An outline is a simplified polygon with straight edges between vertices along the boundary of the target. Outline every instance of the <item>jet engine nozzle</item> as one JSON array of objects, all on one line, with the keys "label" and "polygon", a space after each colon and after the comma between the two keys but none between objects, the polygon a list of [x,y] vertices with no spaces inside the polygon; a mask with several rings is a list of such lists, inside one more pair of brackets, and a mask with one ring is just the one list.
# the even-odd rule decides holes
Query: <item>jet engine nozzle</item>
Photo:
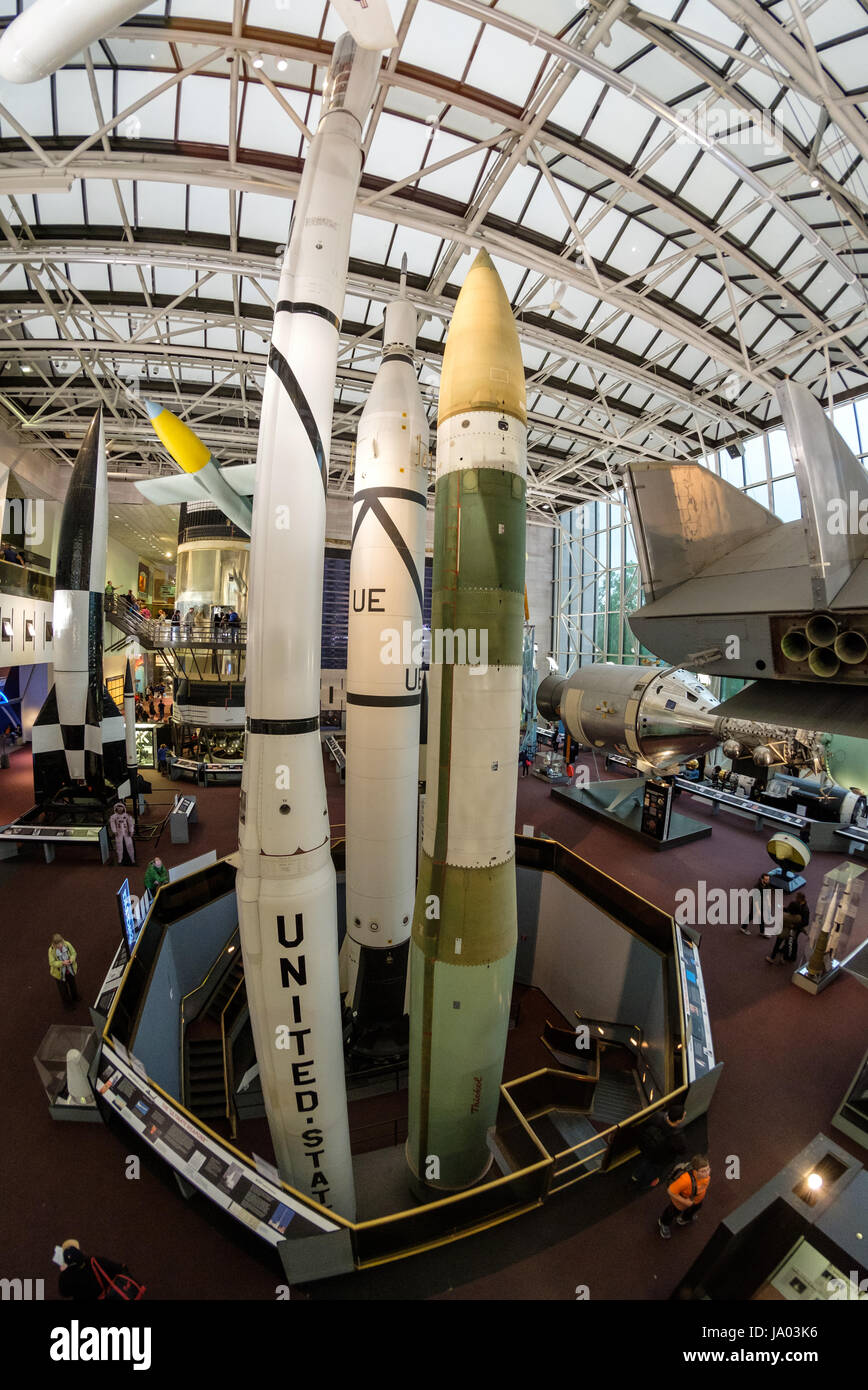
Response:
[{"label": "jet engine nozzle", "polygon": [[807,622],[805,630],[807,638],[814,647],[823,648],[832,646],[838,634],[839,629],[838,622],[830,615],[826,613],[819,613],[813,615]]}]

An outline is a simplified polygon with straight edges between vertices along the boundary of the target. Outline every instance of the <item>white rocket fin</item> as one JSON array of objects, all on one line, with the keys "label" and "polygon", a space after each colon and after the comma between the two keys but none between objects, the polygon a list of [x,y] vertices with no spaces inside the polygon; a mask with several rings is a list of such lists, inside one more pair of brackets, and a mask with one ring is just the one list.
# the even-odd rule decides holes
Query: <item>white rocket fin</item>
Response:
[{"label": "white rocket fin", "polygon": [[220,468],[220,477],[232,487],[236,494],[243,496],[252,496],[254,489],[256,467],[255,463],[247,464],[231,465]]},{"label": "white rocket fin", "polygon": [[159,505],[165,505],[203,500],[203,489],[195,480],[195,475],[178,472],[177,474],[144,480],[135,484],[137,488],[147,500]]}]

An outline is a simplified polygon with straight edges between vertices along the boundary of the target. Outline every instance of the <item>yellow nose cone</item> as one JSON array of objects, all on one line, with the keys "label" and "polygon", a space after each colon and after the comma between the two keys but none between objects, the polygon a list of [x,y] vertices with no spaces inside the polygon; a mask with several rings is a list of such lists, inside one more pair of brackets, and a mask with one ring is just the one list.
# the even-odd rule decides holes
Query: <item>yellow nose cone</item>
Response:
[{"label": "yellow nose cone", "polygon": [[515,320],[502,282],[487,252],[479,252],[468,273],[457,300],[445,346],[439,398],[438,424],[457,414],[476,410],[499,411],[526,423],[526,399],[524,370]]},{"label": "yellow nose cone", "polygon": [[159,439],[173,459],[185,473],[192,474],[197,472],[207,464],[211,458],[210,451],[194,432],[169,410],[148,404],[148,411],[151,423]]}]

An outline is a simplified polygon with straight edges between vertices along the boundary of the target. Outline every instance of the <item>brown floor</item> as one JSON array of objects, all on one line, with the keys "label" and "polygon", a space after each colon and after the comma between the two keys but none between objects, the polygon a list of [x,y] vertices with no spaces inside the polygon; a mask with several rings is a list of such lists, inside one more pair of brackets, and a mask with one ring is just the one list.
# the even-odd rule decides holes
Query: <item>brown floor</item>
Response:
[{"label": "brown floor", "polygon": [[[725,1213],[741,1203],[821,1130],[862,1159],[865,1155],[829,1124],[867,1044],[868,995],[848,976],[814,999],[790,985],[788,969],[765,964],[766,943],[729,927],[707,927],[703,933],[702,956],[717,1055],[726,1063],[708,1123],[713,1179],[703,1219],[664,1246],[654,1229],[661,1199],[632,1192],[623,1169],[608,1176],[605,1193],[592,1178],[518,1221],[419,1258],[316,1286],[316,1298],[574,1299],[576,1286],[587,1283],[591,1298],[665,1299]],[[52,1280],[51,1250],[65,1236],[76,1235],[96,1252],[121,1258],[149,1285],[148,1298],[272,1299],[281,1272],[212,1224],[198,1207],[184,1204],[166,1171],[143,1166],[139,1179],[127,1180],[123,1137],[96,1125],[63,1125],[50,1121],[32,1059],[48,1025],[60,1021],[90,1022],[85,1002],[65,1016],[46,965],[50,935],[61,929],[80,952],[80,990],[86,1002],[94,997],[120,936],[115,894],[127,871],[63,848],[49,867],[32,851],[0,864],[3,1009],[0,1036],[4,1066],[4,1143],[0,1224],[3,1276]],[[720,817],[709,840],[663,853],[552,799],[544,782],[520,778],[516,829],[532,823],[669,912],[677,890],[704,878],[710,887],[748,886],[766,866],[765,835]],[[169,866],[213,847],[220,856],[236,848],[238,788],[199,788],[199,822],[189,846],[171,846],[166,831],[158,849]],[[33,803],[29,753],[24,750],[0,776],[0,824],[9,821]],[[173,784],[150,772],[152,820],[171,802]],[[817,855],[807,871],[809,901],[815,898],[824,872],[844,856]],[[328,763],[329,807],[337,837],[344,818],[342,790]],[[129,881],[136,892],[154,848],[143,843]],[[739,1160],[739,1178],[723,1176],[734,1157]],[[683,797],[679,810],[704,819]]]}]

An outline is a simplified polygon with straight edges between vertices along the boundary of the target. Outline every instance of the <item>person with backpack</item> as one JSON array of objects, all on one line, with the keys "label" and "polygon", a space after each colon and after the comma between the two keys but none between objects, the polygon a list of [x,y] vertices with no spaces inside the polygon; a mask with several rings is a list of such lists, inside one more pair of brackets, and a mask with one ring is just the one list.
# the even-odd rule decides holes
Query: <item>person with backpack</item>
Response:
[{"label": "person with backpack", "polygon": [[127,1266],[103,1257],[86,1257],[76,1239],[65,1240],[61,1248],[63,1260],[58,1281],[59,1296],[76,1301],[112,1300],[117,1301],[138,1301],[144,1296],[146,1286],[130,1276]]},{"label": "person with backpack", "polygon": [[700,1212],[710,1183],[711,1171],[708,1156],[703,1154],[692,1157],[688,1163],[678,1165],[668,1185],[669,1202],[658,1220],[658,1231],[662,1238],[671,1239],[671,1223],[681,1226],[690,1225]]},{"label": "person with backpack", "polygon": [[658,1110],[638,1131],[637,1140],[641,1155],[640,1161],[630,1181],[644,1190],[649,1190],[659,1184],[660,1179],[671,1170],[673,1165],[686,1156],[687,1148],[685,1140],[679,1132],[685,1124],[685,1110],[682,1104],[674,1103],[665,1110]]},{"label": "person with backpack", "polygon": [[782,929],[777,939],[770,955],[765,958],[768,963],[774,963],[780,951],[779,963],[794,962],[798,952],[798,938],[807,928],[810,922],[810,911],[805,894],[799,891],[783,913]]}]

